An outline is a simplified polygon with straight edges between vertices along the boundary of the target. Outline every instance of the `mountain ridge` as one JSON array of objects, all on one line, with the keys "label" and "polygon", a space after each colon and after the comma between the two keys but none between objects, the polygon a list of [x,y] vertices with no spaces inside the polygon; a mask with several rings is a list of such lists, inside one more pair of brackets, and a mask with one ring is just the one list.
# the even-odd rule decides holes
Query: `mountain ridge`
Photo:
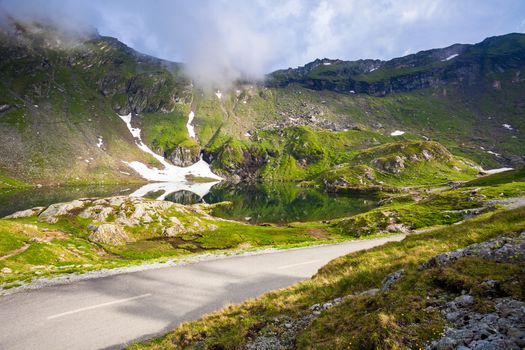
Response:
[{"label": "mountain ridge", "polygon": [[[525,34],[515,34],[491,38],[474,45],[455,44],[447,48],[430,50],[388,61],[364,60],[349,62],[338,60],[318,60],[305,65],[306,82],[288,80],[285,87],[276,85],[275,77],[282,78],[282,71],[273,72],[266,82],[243,82],[220,94],[210,94],[194,86],[184,71],[184,65],[141,54],[114,38],[95,35],[77,45],[59,46],[45,41],[46,29],[37,36],[26,30],[13,33],[0,32],[0,65],[2,69],[0,89],[0,133],[6,142],[1,145],[0,169],[8,185],[17,179],[31,183],[45,184],[144,181],[121,161],[137,160],[155,167],[156,160],[140,152],[118,116],[132,113],[132,125],[141,128],[144,141],[150,148],[176,165],[184,166],[196,162],[201,151],[217,172],[229,175],[227,164],[234,164],[248,178],[258,179],[254,167],[262,167],[261,154],[241,151],[245,149],[259,150],[266,141],[257,132],[302,126],[311,127],[314,134],[326,130],[342,131],[352,129],[388,135],[395,130],[402,130],[421,140],[431,139],[442,143],[456,155],[470,158],[484,166],[517,165],[524,163],[521,131],[525,127],[524,82],[521,73],[525,49]],[[474,67],[443,81],[431,77],[458,65],[462,60]],[[186,129],[187,115],[194,110],[196,136],[191,138]],[[358,90],[348,78],[355,78],[370,91],[381,92],[378,96]],[[480,65],[467,54],[469,49],[477,59],[485,57],[488,63]],[[390,77],[388,94],[384,79],[373,83],[374,76]],[[276,157],[274,151],[265,156],[269,161]],[[292,155],[291,162],[302,162]],[[471,74],[471,80],[460,78]],[[443,61],[459,52],[459,56]],[[396,84],[403,88],[397,93]],[[105,144],[98,148],[99,139]],[[243,154],[244,160],[234,155]]]}]

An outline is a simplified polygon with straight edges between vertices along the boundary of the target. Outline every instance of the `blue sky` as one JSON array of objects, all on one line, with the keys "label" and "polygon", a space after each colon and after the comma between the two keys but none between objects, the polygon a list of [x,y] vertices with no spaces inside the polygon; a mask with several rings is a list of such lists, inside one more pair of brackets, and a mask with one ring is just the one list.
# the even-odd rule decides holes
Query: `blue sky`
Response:
[{"label": "blue sky", "polygon": [[88,1],[74,0],[0,0],[0,5],[7,12],[19,18],[46,18],[70,28],[96,27],[101,34],[113,36],[142,52],[170,60],[186,62],[193,74],[211,80],[235,78],[243,74],[255,77],[276,69],[302,65],[316,58],[338,58],[350,60],[362,58],[389,59],[425,49],[448,46],[454,43],[476,43],[487,37],[512,32],[525,32],[525,0],[328,0],[324,1],[292,0],[196,0],[192,1],[168,0],[92,0]]}]

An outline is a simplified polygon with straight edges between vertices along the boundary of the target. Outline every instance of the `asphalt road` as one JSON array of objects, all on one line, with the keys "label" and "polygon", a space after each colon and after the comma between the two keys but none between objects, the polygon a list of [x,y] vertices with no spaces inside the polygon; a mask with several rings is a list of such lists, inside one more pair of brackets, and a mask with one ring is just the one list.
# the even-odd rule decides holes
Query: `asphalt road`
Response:
[{"label": "asphalt road", "polygon": [[397,236],[371,240],[355,241],[334,245],[311,247],[250,256],[241,256],[207,261],[186,265],[148,270],[77,282],[68,285],[54,286],[0,297],[0,349],[37,349],[44,350],[121,348],[134,341],[150,338],[174,328],[183,321],[198,319],[203,315],[231,303],[238,303],[271,290],[288,286],[312,276],[319,268],[338,256],[383,244],[388,241],[401,240],[404,236]]}]

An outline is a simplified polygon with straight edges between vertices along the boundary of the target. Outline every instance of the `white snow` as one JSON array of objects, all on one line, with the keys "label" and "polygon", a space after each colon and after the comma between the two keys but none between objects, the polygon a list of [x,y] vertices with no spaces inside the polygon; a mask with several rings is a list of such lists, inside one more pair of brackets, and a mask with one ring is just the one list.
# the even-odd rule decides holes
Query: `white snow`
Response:
[{"label": "white snow", "polygon": [[220,90],[217,90],[215,94],[219,100],[222,98],[222,94]]},{"label": "white snow", "polygon": [[374,67],[370,69],[369,72],[372,72],[378,69],[378,67]]},{"label": "white snow", "polygon": [[355,94],[355,91],[353,90],[348,91],[352,94]]},{"label": "white snow", "polygon": [[404,134],[405,133],[404,131],[396,130],[389,135],[394,136],[400,136]]},{"label": "white snow", "polygon": [[499,173],[511,170],[513,170],[513,168],[510,168],[505,167],[501,168],[487,170],[481,169],[481,172],[488,175],[493,174]]},{"label": "white snow", "polygon": [[323,62],[323,65],[328,66],[332,64],[331,62]]},{"label": "white snow", "polygon": [[196,138],[194,127],[192,124],[193,118],[194,120],[195,115],[193,111],[190,111],[189,115],[188,116],[188,121],[186,125],[188,132],[189,136],[192,138]]},{"label": "white snow", "polygon": [[486,151],[486,153],[493,155],[497,157],[500,157],[500,154],[492,151]]},{"label": "white snow", "polygon": [[101,148],[103,145],[103,140],[102,136],[98,136],[97,139],[97,144],[96,144],[98,148]]},{"label": "white snow", "polygon": [[502,124],[503,127],[507,129],[512,131],[513,129],[513,127],[509,124]]},{"label": "white snow", "polygon": [[163,191],[164,193],[157,198],[157,200],[164,200],[169,194],[177,192],[183,190],[192,192],[199,196],[200,198],[204,197],[217,182],[199,183],[165,182],[160,183],[151,183],[143,186],[135,191],[129,196],[136,197],[142,197],[146,195],[151,192]]},{"label": "white snow", "polygon": [[[143,143],[140,135],[142,131],[138,128],[133,128],[131,125],[131,114],[124,116],[119,116],[126,124],[131,133],[135,138],[137,146],[143,151],[150,154],[164,166],[165,169],[151,168],[145,164],[138,161],[130,161],[132,162],[122,161],[147,180],[158,182],[185,182],[188,175],[210,178],[219,181],[223,179],[212,172],[208,164],[201,158],[199,161],[188,167],[181,167],[175,166],[168,162],[162,157],[151,150],[148,146]],[[190,114],[190,122],[193,118],[193,111]]]},{"label": "white snow", "polygon": [[453,59],[458,56],[460,55],[458,54],[454,54],[450,56],[449,56],[446,58],[441,61],[448,61]]}]

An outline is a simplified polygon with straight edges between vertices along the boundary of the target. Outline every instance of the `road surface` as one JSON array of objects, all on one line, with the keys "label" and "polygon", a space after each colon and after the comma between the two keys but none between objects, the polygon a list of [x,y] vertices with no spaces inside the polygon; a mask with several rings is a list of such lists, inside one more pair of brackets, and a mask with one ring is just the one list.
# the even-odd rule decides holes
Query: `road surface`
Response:
[{"label": "road surface", "polygon": [[183,321],[198,319],[205,314],[218,309],[229,303],[238,303],[271,290],[288,286],[312,276],[319,268],[338,256],[383,244],[389,241],[401,240],[404,236],[392,236],[378,239],[346,242],[341,244],[303,248],[256,255],[233,257],[130,273],[76,282],[68,285],[54,286],[0,297],[0,350],[33,349],[77,349],[92,349],[121,348],[134,341],[147,339],[174,328]]}]

